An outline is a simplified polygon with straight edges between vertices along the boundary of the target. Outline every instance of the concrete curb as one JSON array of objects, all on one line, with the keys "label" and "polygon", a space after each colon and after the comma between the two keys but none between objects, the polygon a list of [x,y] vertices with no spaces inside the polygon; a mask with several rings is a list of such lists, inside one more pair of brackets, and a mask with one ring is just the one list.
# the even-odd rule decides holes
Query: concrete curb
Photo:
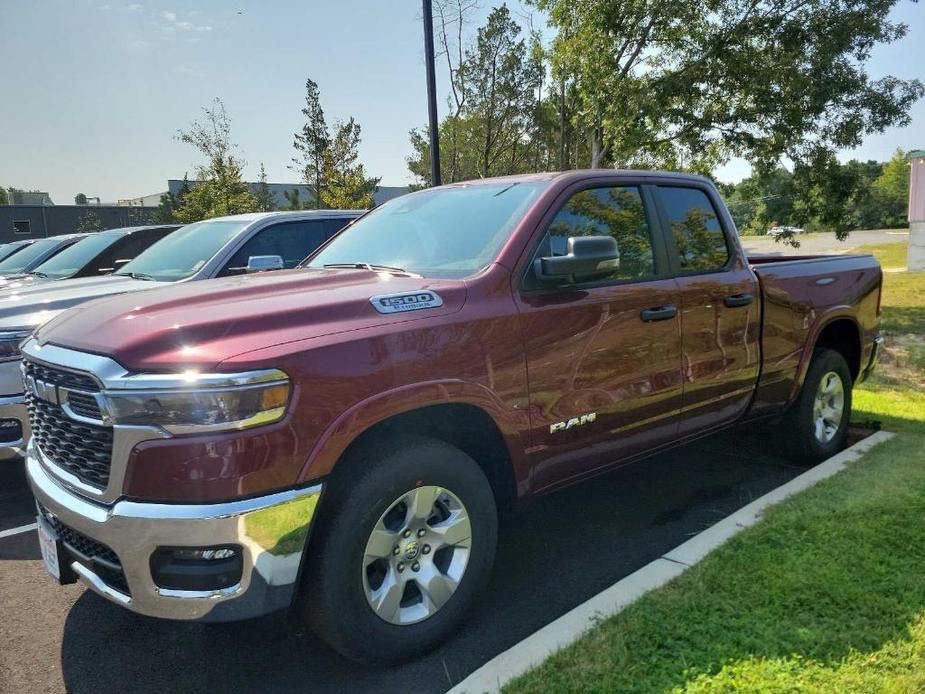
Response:
[{"label": "concrete curb", "polygon": [[757,523],[766,509],[835,475],[875,446],[893,437],[893,433],[880,431],[861,441],[754,501],[593,597],[489,661],[447,692],[450,694],[469,694],[499,691],[505,684],[543,662],[548,657],[576,640],[601,619],[614,615],[646,593],[663,585],[678,576],[743,530]]}]

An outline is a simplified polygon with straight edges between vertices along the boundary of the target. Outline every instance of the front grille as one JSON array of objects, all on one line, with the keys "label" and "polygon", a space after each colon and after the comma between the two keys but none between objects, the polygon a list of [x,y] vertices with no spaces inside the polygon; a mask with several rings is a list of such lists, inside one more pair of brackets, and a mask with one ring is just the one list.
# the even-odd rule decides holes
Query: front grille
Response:
[{"label": "front grille", "polygon": [[62,387],[90,392],[96,392],[100,390],[99,386],[91,376],[60,369],[44,364],[26,359],[23,362],[23,369],[26,376],[32,376],[36,379]]},{"label": "front grille", "polygon": [[41,451],[57,466],[75,476],[83,482],[104,490],[109,483],[113,443],[113,430],[108,427],[80,423],[70,418],[61,407],[38,399],[30,394],[27,399],[33,435]]},{"label": "front grille", "polygon": [[68,391],[66,398],[67,405],[74,414],[84,417],[97,420],[101,420],[101,413],[95,397],[91,394],[74,391]]},{"label": "front grille", "polygon": [[129,592],[119,558],[111,548],[85,535],[65,524],[39,504],[39,511],[74,558],[84,564],[89,564],[91,569],[112,587],[126,594]]},{"label": "front grille", "polygon": [[24,358],[23,369],[25,375],[32,378],[58,395],[45,399],[31,392],[27,392],[27,402],[33,435],[40,450],[54,465],[71,474],[84,483],[103,490],[109,484],[113,443],[113,429],[109,427],[79,422],[69,416],[57,402],[59,398],[66,397],[67,404],[75,415],[92,419],[101,419],[99,408],[92,394],[101,390],[93,378],[86,374],[75,373]]}]

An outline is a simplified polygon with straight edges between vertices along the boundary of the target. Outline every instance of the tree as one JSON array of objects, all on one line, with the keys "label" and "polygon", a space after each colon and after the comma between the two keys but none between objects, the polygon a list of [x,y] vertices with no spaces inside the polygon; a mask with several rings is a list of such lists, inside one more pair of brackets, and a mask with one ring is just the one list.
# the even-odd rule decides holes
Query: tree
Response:
[{"label": "tree", "polygon": [[203,107],[205,122],[193,121],[188,130],[177,132],[177,139],[194,147],[205,158],[205,163],[197,166],[197,180],[176,211],[177,220],[187,223],[213,217],[256,211],[256,200],[241,176],[245,163],[236,153],[237,147],[231,140],[230,130],[231,124],[223,103],[219,98],[215,98],[210,107]]},{"label": "tree", "polygon": [[276,200],[268,185],[264,164],[261,161],[260,170],[256,191],[254,195],[256,202],[257,211],[266,212],[277,210]]},{"label": "tree", "polygon": [[766,172],[784,158],[812,166],[822,161],[820,151],[857,146],[866,134],[909,123],[908,107],[925,93],[920,80],[871,79],[865,67],[873,47],[894,42],[908,33],[905,25],[889,21],[888,14],[897,0],[715,0],[705,12],[703,4],[677,0],[626,0],[617,4],[606,0],[533,0],[535,5],[549,13],[550,22],[556,29],[552,59],[554,76],[574,83],[580,101],[574,117],[590,135],[590,165],[658,166],[706,171],[731,156],[744,156]]},{"label": "tree", "polygon": [[76,229],[76,233],[94,233],[103,230],[103,224],[100,218],[94,210],[88,210],[80,216]]},{"label": "tree", "polygon": [[[462,0],[447,0],[437,5],[438,42],[443,45],[443,56],[455,51],[459,62],[448,58],[447,62],[452,91],[451,112],[440,125],[438,134],[441,148],[441,165],[448,182],[535,170],[549,165],[552,151],[548,129],[555,120],[552,108],[543,102],[544,54],[537,35],[531,36],[529,44],[521,35],[524,31],[514,20],[506,5],[493,9],[484,26],[478,28],[474,41],[463,49],[454,48],[464,42],[459,28],[466,22],[465,13],[474,6]],[[427,128],[413,129],[409,135],[414,153],[407,160],[410,171],[426,185],[430,185],[429,140]],[[450,41],[444,12],[448,4],[453,6],[453,25],[458,34]]]},{"label": "tree", "polygon": [[300,199],[300,193],[299,189],[294,187],[290,190],[284,191],[283,195],[287,201],[289,210],[297,210],[304,209],[303,203]]},{"label": "tree", "polygon": [[0,186],[0,205],[6,205],[10,204],[8,195],[7,191],[4,187]]},{"label": "tree", "polygon": [[312,188],[315,194],[314,205],[316,209],[321,208],[325,183],[324,176],[325,154],[330,146],[331,141],[320,100],[320,90],[317,84],[309,78],[306,81],[305,105],[301,111],[306,120],[300,133],[295,133],[293,146],[298,154],[292,160],[294,170],[300,173],[304,182]]},{"label": "tree", "polygon": [[78,193],[74,199],[75,205],[87,205],[88,203],[87,196],[83,193]]},{"label": "tree", "polygon": [[336,133],[324,155],[323,176],[325,184],[321,194],[321,201],[324,207],[335,209],[347,209],[370,208],[374,205],[373,194],[376,190],[380,179],[367,177],[363,164],[357,160],[361,129],[352,117],[346,122],[338,122],[335,127]]},{"label": "tree", "polygon": [[906,226],[908,219],[908,211],[911,169],[905,152],[901,149],[897,149],[891,159],[883,165],[881,174],[873,182],[874,197],[880,214],[879,226],[886,227],[901,227]]}]

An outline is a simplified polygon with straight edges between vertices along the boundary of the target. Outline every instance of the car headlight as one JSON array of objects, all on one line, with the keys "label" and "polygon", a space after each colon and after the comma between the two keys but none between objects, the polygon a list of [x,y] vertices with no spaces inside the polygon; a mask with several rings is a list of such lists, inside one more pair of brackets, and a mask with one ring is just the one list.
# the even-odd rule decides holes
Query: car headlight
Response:
[{"label": "car headlight", "polygon": [[21,359],[21,345],[31,334],[31,330],[25,329],[0,332],[0,362],[12,361]]},{"label": "car headlight", "polygon": [[271,374],[280,376],[274,380],[228,387],[210,387],[170,390],[137,390],[123,392],[108,389],[104,394],[107,413],[112,424],[159,426],[172,434],[187,434],[226,430],[238,430],[276,422],[284,416],[289,402],[291,385],[284,373],[276,371]]}]

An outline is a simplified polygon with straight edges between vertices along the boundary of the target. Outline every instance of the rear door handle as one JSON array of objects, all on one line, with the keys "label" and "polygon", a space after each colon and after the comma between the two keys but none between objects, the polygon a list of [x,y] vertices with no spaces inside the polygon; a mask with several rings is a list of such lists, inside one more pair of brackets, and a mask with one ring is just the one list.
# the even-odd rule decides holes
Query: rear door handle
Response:
[{"label": "rear door handle", "polygon": [[677,314],[677,308],[671,304],[667,306],[657,307],[642,310],[640,316],[644,322],[652,322],[666,320],[674,318]]},{"label": "rear door handle", "polygon": [[733,307],[742,307],[751,304],[754,298],[752,294],[746,293],[733,295],[725,297],[724,302],[725,306],[732,308]]}]

